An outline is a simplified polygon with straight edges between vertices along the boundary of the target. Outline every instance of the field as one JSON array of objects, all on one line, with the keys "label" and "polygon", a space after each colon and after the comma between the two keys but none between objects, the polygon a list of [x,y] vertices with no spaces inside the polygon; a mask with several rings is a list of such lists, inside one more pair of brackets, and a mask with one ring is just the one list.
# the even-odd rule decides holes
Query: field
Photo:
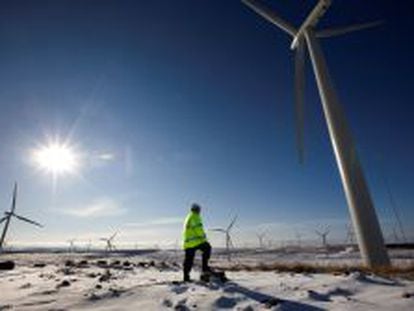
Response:
[{"label": "field", "polygon": [[[349,249],[324,251],[317,249],[284,248],[276,250],[238,250],[233,253],[231,262],[220,249],[213,254],[212,265],[217,269],[225,269],[230,282],[205,284],[198,282],[184,284],[176,281],[182,280],[181,267],[182,255],[180,251],[149,250],[145,251],[125,251],[109,254],[102,252],[78,253],[56,252],[20,252],[0,255],[0,261],[13,260],[17,264],[14,270],[0,271],[0,310],[273,310],[414,310],[414,251],[394,249],[390,251],[395,268],[373,273],[361,268],[358,253]],[[193,279],[198,280],[198,262],[192,274]]]}]

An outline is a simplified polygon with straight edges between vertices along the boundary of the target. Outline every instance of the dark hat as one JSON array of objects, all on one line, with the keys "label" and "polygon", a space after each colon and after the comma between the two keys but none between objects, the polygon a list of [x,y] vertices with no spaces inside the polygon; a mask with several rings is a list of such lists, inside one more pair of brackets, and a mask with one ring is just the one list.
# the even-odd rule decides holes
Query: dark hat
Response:
[{"label": "dark hat", "polygon": [[201,208],[200,205],[196,204],[198,203],[193,203],[191,206],[191,211],[194,212],[200,212]]}]

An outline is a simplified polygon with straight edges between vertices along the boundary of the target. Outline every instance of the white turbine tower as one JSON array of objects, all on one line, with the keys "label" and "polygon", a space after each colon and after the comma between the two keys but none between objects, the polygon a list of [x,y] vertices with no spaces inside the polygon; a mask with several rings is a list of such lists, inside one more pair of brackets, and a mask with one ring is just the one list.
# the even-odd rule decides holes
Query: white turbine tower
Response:
[{"label": "white turbine tower", "polygon": [[20,216],[15,213],[17,196],[17,183],[15,183],[14,186],[13,193],[11,210],[4,213],[5,216],[2,218],[0,218],[0,224],[4,222],[5,222],[1,237],[0,238],[0,251],[1,251],[4,245],[6,236],[12,217],[25,222],[35,225],[39,227],[43,227],[42,225],[34,221],[29,219],[22,216]]},{"label": "white turbine tower", "polygon": [[355,146],[342,108],[340,104],[329,74],[327,65],[318,38],[326,38],[376,26],[378,22],[353,25],[339,28],[316,30],[316,26],[331,4],[331,0],[320,0],[302,24],[298,29],[288,23],[267,7],[254,0],[240,0],[258,14],[290,35],[293,39],[290,49],[295,50],[295,98],[297,129],[297,141],[300,161],[303,162],[303,123],[304,111],[303,106],[305,73],[304,71],[306,46],[308,48],[314,71],[326,121],[349,209],[355,230],[359,247],[364,262],[368,267],[389,266],[390,262],[384,243],[383,237],[378,220],[357,154]]},{"label": "white turbine tower", "polygon": [[229,261],[231,261],[231,257],[230,248],[233,248],[234,246],[231,237],[230,232],[234,224],[237,219],[237,216],[235,216],[226,229],[222,228],[218,228],[212,229],[210,230],[213,231],[219,232],[225,234],[225,241],[226,251],[228,258]]}]

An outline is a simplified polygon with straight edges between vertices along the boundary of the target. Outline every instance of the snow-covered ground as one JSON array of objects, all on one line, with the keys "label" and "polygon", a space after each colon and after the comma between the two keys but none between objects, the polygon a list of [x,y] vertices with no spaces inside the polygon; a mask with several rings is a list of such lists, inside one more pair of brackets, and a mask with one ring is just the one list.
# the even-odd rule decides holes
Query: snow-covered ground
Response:
[{"label": "snow-covered ground", "polygon": [[[230,310],[402,310],[414,310],[414,281],[401,278],[387,278],[355,272],[348,274],[307,274],[252,271],[227,272],[230,281],[224,284],[216,283],[206,285],[198,282],[184,284],[172,282],[181,279],[181,253],[172,251],[159,251],[139,254],[113,254],[109,257],[102,254],[64,254],[46,253],[4,254],[0,256],[0,261],[11,259],[16,262],[16,269],[8,271],[0,271],[0,310]],[[292,252],[278,251],[241,251],[234,255],[233,263],[251,264],[281,262],[298,262],[302,260],[319,264],[344,263],[353,264],[356,255],[349,252],[315,254]],[[407,265],[414,262],[413,251],[392,251],[393,263]],[[215,266],[226,266],[225,257],[216,254],[212,261]],[[192,275],[194,279],[198,278],[197,268]]]}]

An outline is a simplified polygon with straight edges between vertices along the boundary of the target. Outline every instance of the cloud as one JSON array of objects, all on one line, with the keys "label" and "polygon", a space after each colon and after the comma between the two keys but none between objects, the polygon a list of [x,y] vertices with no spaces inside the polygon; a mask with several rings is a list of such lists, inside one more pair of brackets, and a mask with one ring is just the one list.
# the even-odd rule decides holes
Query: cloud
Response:
[{"label": "cloud", "polygon": [[150,220],[143,222],[126,223],[125,226],[130,227],[144,227],[153,226],[166,225],[179,224],[183,222],[185,220],[181,217],[163,217],[165,218],[161,218]]},{"label": "cloud", "polygon": [[113,160],[115,157],[115,155],[111,153],[102,153],[98,155],[98,159],[108,161]]},{"label": "cloud", "polygon": [[74,208],[63,209],[61,212],[67,215],[84,218],[93,217],[101,217],[114,216],[124,214],[126,210],[124,208],[120,207],[118,203],[112,199],[106,198],[101,198],[94,200],[88,204]]}]

